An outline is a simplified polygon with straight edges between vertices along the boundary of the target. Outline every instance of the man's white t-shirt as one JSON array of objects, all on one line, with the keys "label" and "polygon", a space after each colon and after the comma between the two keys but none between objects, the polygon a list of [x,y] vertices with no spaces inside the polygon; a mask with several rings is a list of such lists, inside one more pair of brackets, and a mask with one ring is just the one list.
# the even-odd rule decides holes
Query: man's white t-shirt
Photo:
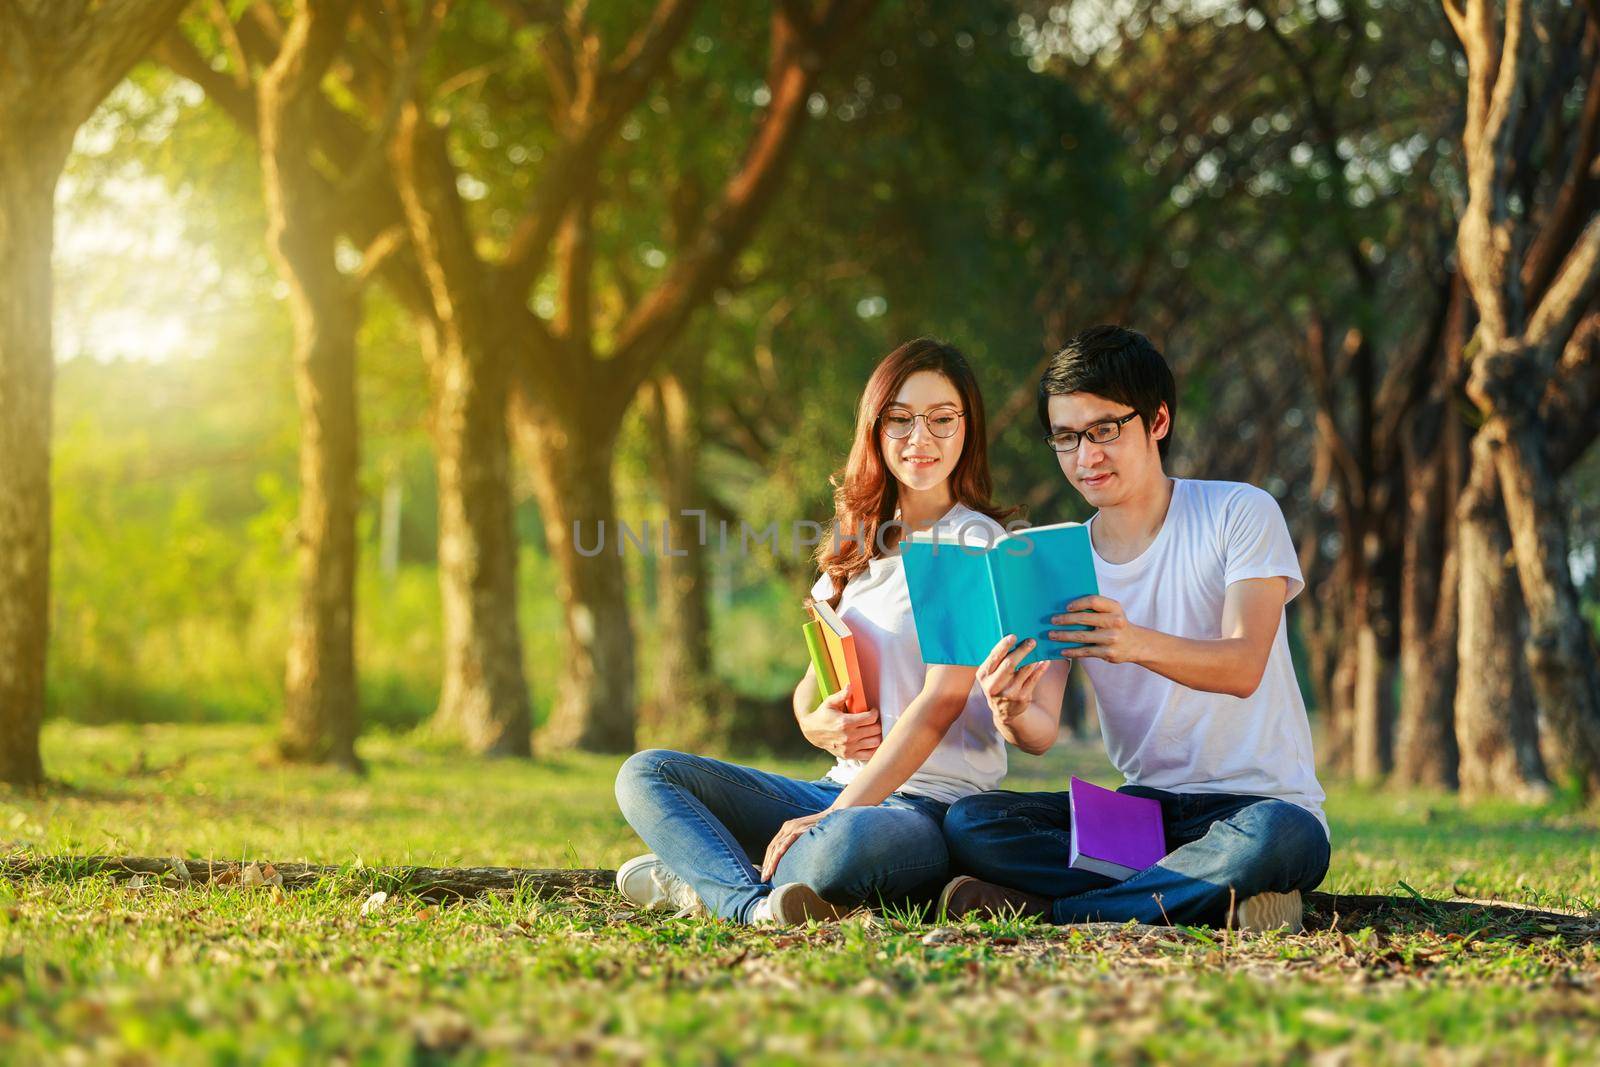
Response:
[{"label": "man's white t-shirt", "polygon": [[[1260,687],[1246,699],[1187,688],[1139,665],[1086,658],[1080,661],[1094,687],[1107,754],[1129,783],[1182,793],[1238,793],[1279,798],[1309,810],[1328,829],[1322,806],[1325,795],[1315,775],[1309,723],[1291,659],[1284,617],[1282,613]],[[1175,479],[1168,512],[1156,539],[1135,560],[1119,564],[1093,556],[1100,594],[1120,602],[1130,623],[1188,639],[1219,639],[1226,587],[1242,579],[1287,577],[1287,604],[1304,586],[1293,542],[1277,502],[1266,492],[1249,484]]]},{"label": "man's white t-shirt", "polygon": [[[837,611],[853,633],[868,706],[879,709],[883,736],[887,737],[896,720],[922,691],[928,669],[922,658],[903,566],[898,553],[869,561],[868,569],[847,583]],[[900,789],[950,804],[961,797],[995,788],[1007,772],[1006,747],[996,728],[985,695],[975,680],[963,711],[927,760]],[[990,545],[1006,531],[993,519],[958,502],[937,522],[932,531],[942,542],[972,548]],[[860,771],[866,761],[839,758],[826,778],[847,785]],[[824,572],[810,590],[814,599],[828,599],[833,593],[833,580]]]}]

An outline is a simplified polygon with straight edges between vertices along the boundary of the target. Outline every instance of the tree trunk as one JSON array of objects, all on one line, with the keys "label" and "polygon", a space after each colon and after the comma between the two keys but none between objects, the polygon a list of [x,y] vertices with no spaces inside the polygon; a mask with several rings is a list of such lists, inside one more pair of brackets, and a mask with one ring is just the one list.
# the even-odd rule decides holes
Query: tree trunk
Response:
[{"label": "tree trunk", "polygon": [[532,415],[523,392],[515,423],[520,443],[531,469],[551,555],[557,569],[557,593],[564,615],[568,648],[545,738],[555,748],[575,747],[594,752],[631,752],[635,746],[635,682],[634,639],[627,600],[623,552],[641,550],[624,542],[618,524],[612,471],[622,406],[614,399],[575,388],[564,402]]},{"label": "tree trunk", "polygon": [[32,786],[44,780],[38,737],[44,712],[48,637],[51,521],[50,453],[53,415],[52,258],[55,189],[77,129],[176,17],[185,0],[108,0],[97,5],[0,0],[0,781]]},{"label": "tree trunk", "polygon": [[1553,476],[1546,462],[1543,432],[1535,418],[1513,420],[1502,415],[1488,421],[1481,432],[1490,435],[1507,516],[1517,572],[1528,613],[1525,653],[1532,686],[1542,713],[1560,742],[1577,785],[1588,795],[1600,794],[1600,668],[1596,662],[1594,638],[1581,612],[1570,571],[1567,531]]},{"label": "tree trunk", "polygon": [[45,702],[48,633],[51,523],[50,457],[52,425],[52,303],[53,197],[74,130],[44,127],[0,114],[0,169],[0,654],[0,781],[33,786],[45,780],[38,742]]},{"label": "tree trunk", "polygon": [[313,161],[312,114],[319,81],[342,38],[348,3],[301,8],[278,57],[261,80],[259,96],[261,162],[268,221],[268,247],[289,290],[294,329],[294,373],[300,416],[300,502],[297,541],[299,601],[291,632],[285,672],[285,710],[278,750],[288,759],[361,767],[355,751],[359,712],[354,646],[358,436],[355,379],[355,338],[360,312],[359,293],[334,264],[338,219],[326,217]]},{"label": "tree trunk", "polygon": [[1458,785],[1458,754],[1453,719],[1457,666],[1457,609],[1459,589],[1454,513],[1460,469],[1460,422],[1444,397],[1436,396],[1417,412],[1403,444],[1407,488],[1403,546],[1400,635],[1402,688],[1395,759],[1396,778],[1404,784],[1453,789]]},{"label": "tree trunk", "polygon": [[1379,637],[1368,605],[1363,608],[1355,630],[1345,640],[1353,640],[1354,686],[1352,753],[1352,774],[1356,781],[1369,784],[1381,781],[1389,773],[1392,727],[1392,668],[1381,652]]},{"label": "tree trunk", "polygon": [[509,489],[509,446],[506,423],[504,362],[468,345],[456,330],[429,322],[422,329],[430,370],[439,501],[439,559],[445,646],[444,681],[433,725],[443,735],[460,739],[473,753],[520,756],[531,755],[531,713],[517,610],[517,553]]},{"label": "tree trunk", "polygon": [[1356,672],[1356,645],[1350,637],[1355,606],[1347,577],[1351,568],[1349,556],[1342,551],[1317,589],[1315,610],[1306,610],[1303,632],[1307,647],[1309,668],[1322,726],[1322,764],[1334,776],[1344,776],[1353,773],[1355,742]]},{"label": "tree trunk", "polygon": [[708,521],[706,503],[699,480],[698,367],[691,357],[679,374],[661,374],[645,392],[655,445],[651,453],[666,512],[666,540],[659,559],[656,640],[657,656],[651,693],[641,708],[641,728],[649,744],[701,748],[724,748],[734,739],[727,736],[731,715],[726,693],[714,677],[708,592],[706,529]]},{"label": "tree trunk", "polygon": [[398,190],[432,310],[417,317],[429,369],[438,489],[440,578],[445,642],[444,681],[433,725],[439,733],[462,740],[475,754],[531,755],[531,713],[517,610],[517,550],[511,506],[507,403],[510,327],[490,319],[493,287],[474,248],[443,135],[412,101],[403,107],[391,150]]},{"label": "tree trunk", "polygon": [[1330,743],[1328,762],[1335,774],[1353,775],[1355,766],[1356,716],[1358,685],[1358,652],[1356,644],[1342,628],[1335,627],[1327,639],[1332,647],[1332,668],[1328,725]]},{"label": "tree trunk", "polygon": [[1455,701],[1455,731],[1460,751],[1459,782],[1463,801],[1495,797],[1536,797],[1542,795],[1547,785],[1528,763],[1514,735],[1513,724],[1532,718],[1529,696],[1518,683],[1522,673],[1519,631],[1522,607],[1519,580],[1510,562],[1510,537],[1503,518],[1492,443],[1481,431],[1473,441],[1468,481],[1458,508],[1459,605],[1458,680]]},{"label": "tree trunk", "polygon": [[1355,625],[1343,637],[1354,642],[1355,682],[1353,721],[1352,773],[1357,782],[1374,783],[1385,779],[1392,769],[1396,721],[1395,680],[1398,669],[1398,610],[1401,562],[1395,551],[1403,528],[1394,510],[1394,500],[1404,490],[1393,471],[1374,472],[1367,478],[1359,508],[1352,506],[1351,525],[1360,541],[1347,551],[1359,552],[1358,578],[1354,592]]}]

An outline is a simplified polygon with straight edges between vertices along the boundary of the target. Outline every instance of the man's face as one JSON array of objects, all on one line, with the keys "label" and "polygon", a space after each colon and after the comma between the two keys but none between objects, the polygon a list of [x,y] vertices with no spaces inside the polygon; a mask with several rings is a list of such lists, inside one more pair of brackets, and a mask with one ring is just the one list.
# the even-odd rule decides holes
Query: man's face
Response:
[{"label": "man's face", "polygon": [[1098,445],[1085,432],[1101,424],[1114,423],[1133,413],[1130,405],[1093,394],[1081,392],[1051,396],[1048,400],[1050,432],[1075,431],[1080,434],[1076,451],[1056,454],[1064,474],[1090,505],[1099,508],[1119,505],[1154,477],[1159,477],[1161,467],[1157,441],[1166,435],[1169,423],[1165,405],[1159,409],[1154,425],[1148,429],[1137,415],[1125,421],[1115,439]]}]

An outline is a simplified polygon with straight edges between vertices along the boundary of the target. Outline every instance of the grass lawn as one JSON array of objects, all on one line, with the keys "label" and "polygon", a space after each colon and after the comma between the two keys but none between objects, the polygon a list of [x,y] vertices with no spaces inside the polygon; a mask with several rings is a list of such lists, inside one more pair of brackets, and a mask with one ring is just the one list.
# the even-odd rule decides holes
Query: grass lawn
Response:
[{"label": "grass lawn", "polygon": [[[0,1060],[7,1062],[494,1062],[585,1058],[629,1062],[717,1062],[758,1056],[773,1063],[974,1061],[1050,1063],[1070,1054],[1110,1062],[1594,1062],[1600,1058],[1600,932],[1578,937],[1498,928],[1465,918],[1252,939],[1187,928],[1147,934],[1001,923],[935,927],[906,916],[780,932],[630,913],[609,893],[556,902],[501,896],[441,907],[397,897],[367,912],[354,873],[309,890],[128,887],[105,878],[0,880]],[[611,800],[615,758],[572,757],[526,762],[471,760],[400,737],[373,736],[362,744],[373,773],[361,782],[329,770],[265,766],[252,757],[268,735],[250,726],[84,726],[53,722],[46,730],[46,766],[70,787],[31,797],[0,792],[0,843],[44,853],[105,853],[374,865],[611,867],[640,849]],[[1592,912],[1600,906],[1600,821],[1595,815],[1506,805],[1462,810],[1448,796],[1335,789],[1328,806],[1335,839],[1328,891],[1489,897]],[[1012,787],[1060,787],[1068,772],[1110,781],[1099,747],[1062,747],[1041,761],[1013,754]],[[770,767],[816,776],[821,760]]]}]

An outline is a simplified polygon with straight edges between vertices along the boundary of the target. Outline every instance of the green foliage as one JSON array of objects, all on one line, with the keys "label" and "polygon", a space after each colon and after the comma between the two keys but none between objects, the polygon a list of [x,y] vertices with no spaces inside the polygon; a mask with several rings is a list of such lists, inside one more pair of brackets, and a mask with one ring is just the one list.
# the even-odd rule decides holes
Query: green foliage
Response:
[{"label": "green foliage", "polygon": [[[851,45],[829,61],[780,195],[725,286],[692,322],[668,362],[699,377],[700,477],[737,550],[712,564],[719,680],[745,695],[780,696],[800,668],[788,621],[813,572],[805,550],[737,552],[740,520],[755,530],[826,520],[869,368],[895,345],[915,334],[943,335],[971,355],[987,400],[998,501],[1029,504],[1035,522],[1083,515],[1038,437],[1030,397],[1037,360],[1068,332],[1115,314],[1155,334],[1184,381],[1176,458],[1180,474],[1263,477],[1296,518],[1323,504],[1309,499],[1310,398],[1295,354],[1313,308],[1334,335],[1349,323],[1371,328],[1384,363],[1414,343],[1460,174],[1451,146],[1461,78],[1437,8],[1416,2],[1283,8],[1273,25],[1304,63],[1294,64],[1258,17],[1146,0],[1076,25],[1059,4],[917,0],[880,6]],[[63,355],[58,388],[50,714],[84,720],[268,721],[276,715],[294,583],[297,424],[280,287],[266,258],[256,145],[192,88],[152,63],[121,85],[81,135],[63,190],[58,268]],[[599,349],[632,299],[660,280],[691,235],[683,226],[734,171],[763,110],[768,5],[703,5],[670,64],[602,161],[595,238]],[[404,727],[424,718],[437,696],[436,516],[425,368],[409,317],[383,288],[368,291],[360,341],[361,469],[359,651],[364,711],[372,723]],[[495,254],[530,197],[555,138],[542,28],[518,24],[511,4],[453,5],[422,81],[435,90],[483,253]],[[553,695],[540,682],[563,652],[540,519],[522,473],[516,483],[527,663],[540,715]],[[635,413],[624,430],[618,463],[621,519],[660,522],[651,433]],[[1599,457],[1572,475],[1573,537],[1590,613],[1599,612],[1593,555],[1600,519],[1586,501]],[[656,561],[629,555],[641,679],[650,678]],[[652,5],[635,0],[590,6],[604,48],[613,53]],[[385,574],[377,563],[383,498],[397,488],[401,502],[398,570]],[[211,18],[191,11],[186,32],[224,70],[231,61]],[[161,364],[150,328],[176,318],[188,333]],[[1336,106],[1340,134],[1330,146],[1307,86]],[[554,280],[545,279],[532,302],[548,312]],[[1357,257],[1375,273],[1371,290],[1356,275]]]}]

